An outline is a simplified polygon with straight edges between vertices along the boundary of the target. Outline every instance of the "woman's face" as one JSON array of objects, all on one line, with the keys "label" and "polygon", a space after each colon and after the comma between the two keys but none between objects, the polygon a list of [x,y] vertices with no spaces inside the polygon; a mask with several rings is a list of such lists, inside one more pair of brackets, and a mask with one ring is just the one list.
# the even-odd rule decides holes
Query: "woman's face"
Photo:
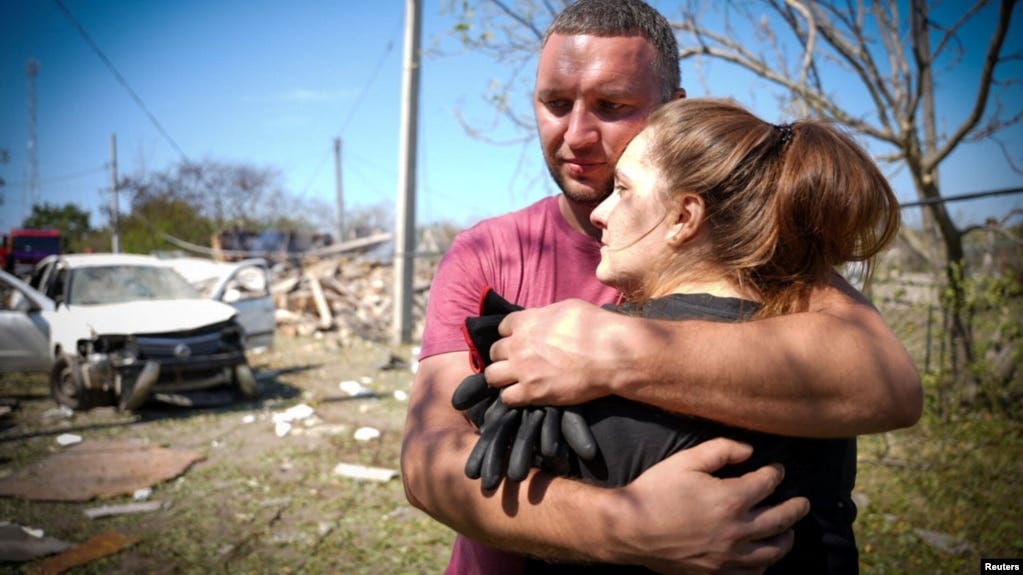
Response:
[{"label": "woman's face", "polygon": [[669,218],[663,196],[659,189],[660,172],[647,161],[649,130],[644,130],[630,142],[616,165],[613,192],[591,213],[591,222],[601,230],[601,260],[597,270],[597,279],[627,294],[649,284],[657,275],[671,249],[668,239],[669,228],[675,218]]}]

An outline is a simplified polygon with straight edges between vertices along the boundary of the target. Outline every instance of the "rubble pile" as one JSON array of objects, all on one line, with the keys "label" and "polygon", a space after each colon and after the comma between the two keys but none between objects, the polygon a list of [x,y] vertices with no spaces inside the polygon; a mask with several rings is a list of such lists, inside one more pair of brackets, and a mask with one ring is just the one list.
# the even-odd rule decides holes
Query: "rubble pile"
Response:
[{"label": "rubble pile", "polygon": [[[393,333],[394,291],[393,265],[368,258],[333,257],[304,262],[300,267],[274,267],[272,293],[275,299],[278,334],[289,336],[306,336],[325,331],[336,331],[341,341],[358,338],[370,341],[388,341]],[[425,312],[427,295],[436,265],[436,261],[416,259],[413,285],[413,340],[420,340]]]}]

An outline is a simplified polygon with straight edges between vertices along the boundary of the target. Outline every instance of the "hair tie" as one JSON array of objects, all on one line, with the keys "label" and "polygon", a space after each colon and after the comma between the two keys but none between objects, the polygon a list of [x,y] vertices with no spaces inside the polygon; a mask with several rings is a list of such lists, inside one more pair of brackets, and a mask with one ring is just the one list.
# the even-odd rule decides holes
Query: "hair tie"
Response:
[{"label": "hair tie", "polygon": [[772,126],[779,132],[780,138],[780,143],[783,145],[791,140],[793,136],[793,129],[791,124],[781,124]]}]

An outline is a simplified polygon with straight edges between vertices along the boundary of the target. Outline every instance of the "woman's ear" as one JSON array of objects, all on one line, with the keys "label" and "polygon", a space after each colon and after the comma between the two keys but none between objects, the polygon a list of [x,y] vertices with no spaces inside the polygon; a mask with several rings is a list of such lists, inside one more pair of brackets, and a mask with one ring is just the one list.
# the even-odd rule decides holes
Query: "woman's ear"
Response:
[{"label": "woman's ear", "polygon": [[673,247],[678,248],[695,237],[702,228],[705,216],[705,205],[702,197],[697,194],[687,192],[680,195],[676,205],[675,222],[669,227],[667,240]]}]

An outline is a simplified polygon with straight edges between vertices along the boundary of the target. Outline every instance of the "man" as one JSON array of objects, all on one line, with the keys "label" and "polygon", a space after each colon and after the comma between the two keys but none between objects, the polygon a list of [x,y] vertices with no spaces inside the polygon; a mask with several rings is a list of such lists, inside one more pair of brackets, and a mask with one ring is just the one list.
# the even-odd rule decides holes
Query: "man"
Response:
[{"label": "man", "polygon": [[[559,561],[640,564],[662,572],[758,572],[784,555],[793,542],[790,527],[807,512],[807,501],[797,498],[771,508],[754,508],[780,481],[784,470],[772,465],[738,478],[718,480],[709,473],[750,456],[749,447],[718,439],[667,458],[624,488],[605,489],[534,471],[525,481],[488,493],[462,474],[466,458],[477,438],[474,428],[449,404],[453,390],[470,371],[467,347],[460,332],[463,319],[476,314],[481,287],[489,285],[509,300],[529,308],[573,298],[549,310],[532,310],[510,315],[500,329],[511,337],[496,344],[491,355],[500,360],[487,369],[488,382],[497,386],[520,382],[502,391],[507,402],[577,402],[611,392],[669,409],[771,432],[835,437],[911,424],[919,415],[919,383],[911,361],[876,311],[855,298],[845,283],[814,293],[814,312],[749,324],[680,324],[685,330],[633,318],[613,324],[591,305],[613,302],[616,294],[595,279],[601,236],[589,221],[589,213],[611,191],[614,163],[656,105],[681,96],[675,39],[666,20],[639,0],[583,0],[562,12],[549,29],[539,58],[534,103],[541,143],[550,171],[563,193],[513,213],[485,221],[459,235],[439,268],[432,289],[420,365],[412,391],[402,455],[403,478],[409,500],[461,534],[457,539],[448,573],[522,573],[521,554]],[[853,349],[844,354],[823,346],[829,338]],[[839,374],[834,381],[819,379],[818,366]],[[611,362],[619,362],[633,373],[616,373]],[[836,414],[836,421],[820,422],[821,414]],[[642,353],[640,362],[627,359],[628,353]],[[650,348],[633,349],[633,340]],[[560,377],[568,385],[552,385]]]}]

